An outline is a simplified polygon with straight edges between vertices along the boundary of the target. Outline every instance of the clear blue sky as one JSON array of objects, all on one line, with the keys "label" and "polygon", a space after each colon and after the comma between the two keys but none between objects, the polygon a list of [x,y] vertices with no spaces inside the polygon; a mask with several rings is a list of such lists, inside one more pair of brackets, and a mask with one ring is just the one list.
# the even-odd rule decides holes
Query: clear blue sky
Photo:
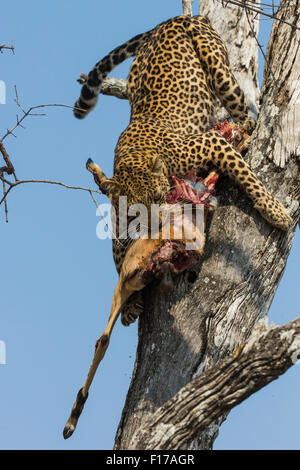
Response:
[{"label": "clear blue sky", "polygon": [[[62,430],[78,389],[82,386],[92,357],[94,343],[105,326],[117,277],[112,258],[110,240],[99,241],[95,234],[97,222],[95,207],[88,193],[63,189],[55,186],[27,184],[14,189],[8,198],[9,224],[4,223],[3,208],[0,214],[1,265],[0,340],[5,341],[7,350],[7,365],[0,365],[0,449],[111,449],[130,381],[137,341],[137,324],[125,329],[118,322],[108,352],[98,372],[84,412],[74,435],[66,442],[62,437]],[[148,2],[115,0],[57,1],[48,2],[15,0],[1,5],[1,31],[0,44],[14,42],[15,56],[7,51],[0,55],[0,79],[7,84],[7,105],[0,105],[0,136],[14,124],[18,111],[14,102],[14,84],[18,89],[21,104],[26,108],[33,105],[52,103],[73,104],[81,89],[75,80],[80,72],[86,72],[111,49],[138,33],[149,29],[164,20],[181,13],[181,0],[169,0]],[[70,184],[93,187],[92,177],[85,169],[86,158],[92,157],[108,175],[112,175],[113,151],[120,133],[126,127],[129,117],[129,102],[101,96],[97,107],[85,121],[78,121],[67,108],[47,108],[45,117],[28,117],[24,123],[25,129],[17,128],[17,138],[10,136],[5,142],[19,178],[52,179]],[[222,427],[214,449],[300,449],[299,422],[299,387],[300,367],[296,366],[283,376],[233,410]],[[282,324],[298,316],[300,302],[298,265],[300,250],[300,238],[298,233],[282,280],[271,308],[270,317],[275,323]],[[266,47],[270,23],[263,21],[261,39]],[[125,77],[129,66],[129,62],[116,69],[114,76]],[[104,195],[97,201],[104,202]]]}]

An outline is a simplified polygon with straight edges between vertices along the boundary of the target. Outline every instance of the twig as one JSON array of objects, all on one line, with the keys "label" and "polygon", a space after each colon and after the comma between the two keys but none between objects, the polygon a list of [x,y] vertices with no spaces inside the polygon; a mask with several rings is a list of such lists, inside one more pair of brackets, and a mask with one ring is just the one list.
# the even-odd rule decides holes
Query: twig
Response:
[{"label": "twig", "polygon": [[[250,10],[265,16],[274,20],[276,20],[284,23],[295,29],[296,29],[300,30],[300,27],[297,26],[281,18],[276,17],[276,14],[270,14],[261,9],[255,8],[246,3],[241,3],[240,1],[236,0],[226,0],[226,5],[231,4],[241,7],[245,9]],[[222,4],[223,6],[223,1],[219,0]]]},{"label": "twig", "polygon": [[[95,192],[100,194],[98,190],[95,190],[78,186],[71,186],[61,182],[46,180],[36,180],[32,179],[28,180],[18,180],[15,173],[14,167],[7,152],[3,143],[4,139],[10,134],[14,136],[16,135],[12,132],[19,126],[23,127],[22,123],[27,116],[42,116],[42,113],[32,113],[33,110],[49,107],[63,107],[73,109],[75,108],[72,106],[61,104],[51,104],[32,106],[26,111],[21,105],[16,85],[14,87],[16,96],[15,101],[18,107],[22,111],[23,115],[19,120],[18,114],[16,124],[9,130],[6,133],[0,140],[0,151],[7,166],[0,167],[0,177],[3,187],[3,196],[0,202],[0,206],[3,202],[5,206],[6,221],[8,221],[7,196],[12,189],[20,184],[31,183],[42,183],[59,185],[69,189],[75,189],[87,191],[91,194]],[[15,183],[4,178],[4,172],[9,175],[13,174],[15,179]],[[6,186],[6,185],[8,185],[8,190]]]},{"label": "twig", "polygon": [[[251,20],[249,16],[249,12],[245,8],[246,17],[250,28],[258,46],[264,58],[265,62],[265,67],[267,66],[268,62],[268,60],[262,46],[259,41],[257,36],[256,36],[255,32],[251,23]],[[270,72],[275,80],[275,78],[274,75],[272,71],[270,71]]]},{"label": "twig", "polygon": [[23,116],[19,120],[17,115],[17,121],[15,125],[9,130],[8,129],[6,133],[0,140],[0,142],[4,142],[3,141],[7,136],[11,134],[14,136],[13,131],[19,126],[23,127],[21,125],[21,124],[26,117],[29,116],[43,116],[46,114],[38,113],[32,113],[33,110],[39,109],[47,107],[63,107],[67,108],[74,109],[74,107],[69,105],[61,104],[47,104],[34,106],[30,107],[27,111],[21,106],[16,86],[14,86],[15,90],[16,96],[15,102],[19,108],[23,112]]},{"label": "twig", "polygon": [[68,189],[72,189],[79,190],[88,191],[91,195],[92,191],[94,193],[102,194],[97,190],[94,190],[90,188],[87,188],[79,186],[71,186],[61,182],[46,180],[33,180],[35,179],[27,180],[19,180],[13,183],[9,182],[5,180],[0,176],[1,180],[9,183],[9,187],[4,194],[0,202],[0,205],[5,201],[8,194],[13,188],[21,184],[30,183],[41,183],[59,185]]},{"label": "twig", "polygon": [[250,19],[248,10],[246,8],[245,11],[248,24],[251,30],[252,34],[255,39],[258,46],[266,62],[266,56],[262,47],[262,46],[258,40],[258,39],[251,23],[251,19]]},{"label": "twig", "polygon": [[[8,213],[7,202],[5,198],[5,212],[6,222],[8,222]],[[6,191],[5,180],[2,181],[3,185],[3,193],[4,195]]]},{"label": "twig", "polygon": [[3,53],[3,49],[7,49],[12,51],[13,55],[14,53],[14,51],[15,49],[13,45],[13,42],[11,42],[11,46],[1,45],[0,46],[0,53]]},{"label": "twig", "polygon": [[0,141],[0,151],[6,164],[6,167],[1,167],[0,170],[0,176],[2,176],[4,172],[10,175],[11,174],[13,174],[15,178],[16,181],[17,179],[15,173],[14,167],[11,161],[2,141]]},{"label": "twig", "polygon": [[97,202],[94,197],[92,193],[92,189],[91,191],[89,191],[91,197],[97,208],[97,210],[99,206],[98,206]]},{"label": "twig", "polygon": [[245,11],[248,23],[254,38],[255,38],[257,44],[265,60],[266,63],[267,61],[267,59],[264,51],[262,46],[258,40],[257,36],[256,36],[255,32],[251,23],[251,19],[250,19],[248,10],[246,8]]}]

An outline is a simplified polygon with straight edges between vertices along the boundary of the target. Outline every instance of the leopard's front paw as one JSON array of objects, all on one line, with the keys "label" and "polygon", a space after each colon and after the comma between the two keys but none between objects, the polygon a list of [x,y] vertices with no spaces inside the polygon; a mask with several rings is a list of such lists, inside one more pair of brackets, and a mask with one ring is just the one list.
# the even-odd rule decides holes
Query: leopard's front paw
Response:
[{"label": "leopard's front paw", "polygon": [[273,198],[270,200],[265,198],[261,198],[255,202],[254,206],[269,223],[275,227],[282,230],[287,231],[292,222],[292,219],[285,208],[280,202]]}]

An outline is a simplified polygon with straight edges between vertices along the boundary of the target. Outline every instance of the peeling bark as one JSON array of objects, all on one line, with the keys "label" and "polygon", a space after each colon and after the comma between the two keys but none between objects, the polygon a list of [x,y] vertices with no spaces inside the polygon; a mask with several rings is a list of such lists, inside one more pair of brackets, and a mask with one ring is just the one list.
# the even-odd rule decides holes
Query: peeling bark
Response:
[{"label": "peeling bark", "polygon": [[[288,77],[293,78],[293,68],[299,59],[299,47],[292,48],[293,54],[274,53],[276,44],[273,35],[268,50],[268,66],[264,82],[263,101],[256,129],[251,146],[246,158],[251,167],[271,192],[290,209],[294,224],[287,233],[274,229],[255,211],[243,192],[226,177],[222,177],[217,189],[220,205],[208,222],[207,244],[204,255],[198,266],[176,278],[174,291],[170,295],[161,296],[155,284],[145,290],[146,309],[139,321],[139,341],[133,375],[115,442],[115,449],[136,448],[132,440],[138,430],[142,431],[160,409],[196,378],[200,380],[207,374],[215,374],[224,361],[232,361],[232,353],[249,339],[257,324],[267,313],[284,270],[299,217],[299,163],[296,159],[293,139],[289,138],[289,127],[279,125],[272,137],[268,126],[272,119],[274,106],[272,96],[277,97],[285,87]],[[177,445],[181,449],[211,449],[219,428],[231,407],[219,406],[216,414],[212,413],[201,428],[202,419],[197,420],[198,432],[192,432],[188,426]],[[300,0],[282,0],[281,4],[290,21],[299,21]],[[171,440],[174,429],[161,426],[159,434],[155,431],[149,437],[157,448],[166,448],[166,433]],[[234,27],[236,23],[238,31],[245,31],[247,19],[239,10],[229,36],[231,40],[229,50],[233,49],[233,37],[239,36]],[[293,41],[290,26],[277,22],[272,34]],[[290,157],[285,160],[285,170],[279,170],[270,158],[277,161],[276,152],[282,152],[282,146],[278,146],[277,141],[285,143],[284,152]],[[247,56],[254,48],[254,37],[248,36],[245,50],[242,42],[237,57]],[[275,111],[278,120],[291,105],[292,94],[288,92],[285,96],[285,106]],[[248,71],[255,80],[249,96],[255,96],[252,101],[257,103],[255,69],[257,65],[249,66]],[[241,370],[237,371],[240,383],[252,382],[251,369],[245,378]],[[271,77],[273,60],[275,68],[282,71],[275,82]],[[201,6],[206,5],[215,11],[215,4],[201,0]],[[258,63],[253,51],[253,64]],[[271,352],[276,352],[276,341]],[[247,90],[250,82],[245,78]],[[224,23],[228,21],[228,9]],[[267,143],[270,151],[266,152]],[[265,138],[267,130],[269,138]],[[249,44],[252,40],[251,50]]]}]

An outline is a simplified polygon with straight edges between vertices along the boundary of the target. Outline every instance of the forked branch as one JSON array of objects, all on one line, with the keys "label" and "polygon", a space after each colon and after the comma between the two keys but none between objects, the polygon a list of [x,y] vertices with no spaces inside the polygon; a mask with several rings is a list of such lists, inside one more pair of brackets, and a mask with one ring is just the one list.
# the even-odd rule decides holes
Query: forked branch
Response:
[{"label": "forked branch", "polygon": [[237,6],[238,6],[246,10],[255,12],[262,15],[274,20],[284,23],[295,29],[296,29],[300,30],[300,27],[292,23],[277,16],[274,12],[273,5],[269,5],[271,6],[273,11],[272,14],[268,13],[262,8],[256,8],[253,4],[249,2],[245,2],[244,0],[238,1],[240,0],[219,0],[219,2],[224,6],[228,6],[226,5],[231,4]]},{"label": "forked branch", "polygon": [[[39,109],[49,107],[62,107],[74,109],[72,106],[61,104],[49,104],[32,106],[25,110],[21,104],[16,86],[15,87],[15,93],[16,97],[15,100],[17,107],[21,110],[23,114],[21,118],[17,117],[16,123],[4,134],[0,141],[0,152],[6,165],[1,167],[0,168],[0,179],[2,182],[3,195],[0,201],[0,207],[3,203],[5,207],[6,222],[8,219],[7,197],[11,190],[17,186],[27,183],[41,183],[58,185],[70,189],[88,191],[97,207],[97,204],[93,196],[93,193],[101,194],[96,190],[79,186],[72,186],[58,181],[27,179],[29,180],[18,180],[13,165],[3,142],[10,134],[16,137],[14,133],[15,129],[19,127],[23,127],[23,121],[29,116],[41,116],[46,115],[41,113],[35,113],[32,111]],[[14,181],[8,180],[5,175],[14,175]]]},{"label": "forked branch", "polygon": [[40,113],[33,113],[32,111],[48,107],[62,107],[67,108],[74,109],[74,107],[69,105],[61,104],[45,104],[41,105],[33,106],[25,110],[20,103],[18,92],[16,86],[14,86],[16,96],[15,101],[19,109],[23,112],[23,116],[19,119],[18,115],[17,117],[15,125],[4,134],[1,139],[0,142],[2,142],[6,139],[8,135],[12,135],[15,137],[14,133],[13,133],[16,128],[20,126],[23,128],[22,123],[26,117],[31,116],[43,116],[46,114]]},{"label": "forked branch", "polygon": [[10,46],[4,45],[0,45],[0,53],[3,53],[3,50],[11,50],[14,55],[14,51],[15,49],[13,45],[13,43],[12,41]]},{"label": "forked branch", "polygon": [[196,377],[179,391],[176,395],[157,410],[148,423],[147,423],[133,435],[130,449],[165,450],[174,450],[183,449],[215,420],[225,414],[248,397],[281,375],[300,359],[300,316],[286,325],[268,328],[264,325],[261,330],[257,329],[246,344],[237,349],[233,355],[225,358],[214,367]]}]

